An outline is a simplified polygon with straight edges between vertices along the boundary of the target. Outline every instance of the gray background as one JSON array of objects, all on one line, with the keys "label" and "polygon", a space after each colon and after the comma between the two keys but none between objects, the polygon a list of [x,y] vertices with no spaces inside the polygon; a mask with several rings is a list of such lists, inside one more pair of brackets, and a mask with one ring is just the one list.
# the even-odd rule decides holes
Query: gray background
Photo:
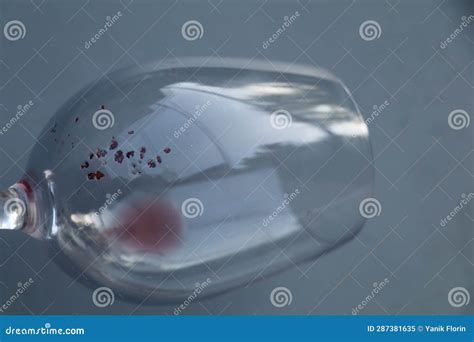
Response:
[{"label": "gray background", "polygon": [[[461,108],[473,117],[474,21],[443,50],[439,46],[461,23],[461,17],[474,14],[473,1],[381,1],[217,1],[117,1],[1,0],[0,5],[1,28],[10,20],[21,20],[26,26],[26,38],[12,42],[0,35],[0,127],[9,121],[18,105],[33,101],[35,106],[0,139],[0,187],[7,187],[20,177],[29,154],[42,128],[59,107],[82,87],[116,68],[184,56],[236,57],[274,60],[314,65],[329,69],[346,83],[367,119],[375,106],[387,101],[389,105],[369,126],[376,173],[374,197],[383,205],[380,215],[370,220],[354,240],[335,251],[278,275],[211,299],[193,302],[183,314],[349,314],[371,292],[373,283],[388,278],[390,283],[362,310],[361,314],[473,314],[474,299],[466,306],[455,308],[448,303],[448,291],[457,286],[464,287],[474,296],[474,228],[474,203],[470,203],[444,228],[439,223],[462,199],[461,194],[473,192],[473,125],[456,131],[448,126],[448,113]],[[48,252],[46,244],[12,232],[1,232],[0,237],[0,304],[16,291],[17,283],[32,277],[36,282],[5,313],[14,314],[171,314],[174,307],[129,303],[117,298],[112,306],[100,310],[91,301],[92,290],[74,282],[57,267]],[[88,51],[83,46],[104,24],[106,18],[120,10],[124,16]],[[293,294],[292,304],[282,308],[273,307],[268,297],[275,286],[286,286]],[[203,38],[188,42],[181,35],[181,25],[192,18],[204,26]],[[362,40],[358,28],[365,20],[376,20],[382,29],[381,36],[373,41]],[[283,24],[284,18],[296,12],[301,14],[287,31],[265,50],[261,44]]]}]

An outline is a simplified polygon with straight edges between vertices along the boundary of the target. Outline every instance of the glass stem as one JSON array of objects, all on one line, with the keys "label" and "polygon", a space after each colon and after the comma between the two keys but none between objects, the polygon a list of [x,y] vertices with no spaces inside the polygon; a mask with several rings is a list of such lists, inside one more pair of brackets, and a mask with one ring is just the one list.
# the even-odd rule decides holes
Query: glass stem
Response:
[{"label": "glass stem", "polygon": [[42,240],[49,239],[53,227],[57,228],[56,224],[58,219],[54,204],[54,185],[48,173],[45,182],[40,182],[33,188],[27,180],[21,180],[2,192],[0,192],[0,232],[3,230],[17,230],[29,235],[34,238]]}]

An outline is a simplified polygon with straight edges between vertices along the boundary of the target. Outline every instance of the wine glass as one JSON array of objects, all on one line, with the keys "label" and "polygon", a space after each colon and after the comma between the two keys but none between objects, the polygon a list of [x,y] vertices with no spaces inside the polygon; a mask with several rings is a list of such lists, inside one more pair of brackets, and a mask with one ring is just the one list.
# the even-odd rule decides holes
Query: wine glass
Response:
[{"label": "wine glass", "polygon": [[146,67],[120,70],[98,80],[63,105],[47,125],[31,155],[26,171],[19,181],[0,194],[0,228],[21,231],[49,243],[56,261],[75,278],[106,286],[129,298],[155,300],[159,302],[184,300],[205,282],[202,296],[211,295],[243,285],[308,260],[312,260],[351,239],[363,226],[365,218],[359,211],[359,204],[371,194],[373,182],[372,156],[367,127],[345,85],[327,71],[305,66],[234,59],[184,58],[177,60],[160,62]]}]

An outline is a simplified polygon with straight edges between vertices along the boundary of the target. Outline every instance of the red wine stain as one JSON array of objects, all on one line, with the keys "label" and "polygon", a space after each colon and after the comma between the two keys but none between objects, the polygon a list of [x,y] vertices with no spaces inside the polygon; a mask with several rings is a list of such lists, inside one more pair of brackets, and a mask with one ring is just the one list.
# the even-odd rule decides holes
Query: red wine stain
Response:
[{"label": "red wine stain", "polygon": [[98,148],[96,152],[96,156],[99,158],[104,157],[107,155],[107,151],[102,149]]},{"label": "red wine stain", "polygon": [[172,205],[162,200],[155,203],[150,206],[150,202],[143,201],[136,204],[133,208],[125,209],[119,216],[120,227],[113,230],[121,242],[128,246],[151,252],[162,252],[179,245],[182,229],[181,217],[178,211]]},{"label": "red wine stain", "polygon": [[156,168],[156,162],[153,160],[149,160],[147,163],[148,167],[151,168]]},{"label": "red wine stain", "polygon": [[32,199],[33,197],[33,189],[27,180],[21,180],[17,183],[20,184],[22,186],[26,194],[28,199]]},{"label": "red wine stain", "polygon": [[129,135],[134,134],[134,130],[131,130],[129,131],[128,132]]},{"label": "red wine stain", "polygon": [[99,180],[104,177],[106,176],[100,171],[95,171],[97,172],[92,172],[88,174],[88,179],[91,180]]},{"label": "red wine stain", "polygon": [[111,141],[109,149],[112,150],[113,150],[118,147],[118,141],[113,137],[112,136],[112,141]]},{"label": "red wine stain", "polygon": [[160,156],[158,155],[156,158],[157,161],[160,165],[162,162],[162,160]]},{"label": "red wine stain", "polygon": [[90,163],[86,161],[82,163],[80,167],[82,168],[80,169],[88,168],[90,164],[88,164]]},{"label": "red wine stain", "polygon": [[114,158],[114,160],[119,163],[122,163],[124,159],[124,155],[122,151],[120,150],[119,150],[115,153]]},{"label": "red wine stain", "polygon": [[167,154],[169,154],[171,151],[172,150],[168,147],[164,148],[163,151]]},{"label": "red wine stain", "polygon": [[130,151],[126,153],[126,157],[129,159],[134,156],[134,151]]},{"label": "red wine stain", "polygon": [[145,147],[141,147],[140,150],[140,159],[144,159],[145,153],[146,153],[146,149]]}]

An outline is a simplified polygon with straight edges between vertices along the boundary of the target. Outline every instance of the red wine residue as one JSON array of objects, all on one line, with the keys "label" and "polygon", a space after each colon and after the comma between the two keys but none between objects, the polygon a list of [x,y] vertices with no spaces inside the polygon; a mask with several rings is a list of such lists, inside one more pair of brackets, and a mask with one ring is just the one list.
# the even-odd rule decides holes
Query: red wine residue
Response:
[{"label": "red wine residue", "polygon": [[118,141],[113,137],[109,147],[110,150],[113,150],[117,148],[118,146]]},{"label": "red wine residue", "polygon": [[22,185],[26,194],[29,200],[33,198],[33,189],[30,185],[28,181],[23,179],[18,182],[18,184]]},{"label": "red wine residue", "polygon": [[135,248],[149,252],[163,252],[179,245],[182,234],[181,214],[168,202],[162,200],[152,204],[147,201],[136,203],[131,207],[121,212],[118,218],[120,224],[116,228],[111,230],[114,238],[118,237],[119,241],[130,247]]},{"label": "red wine residue", "polygon": [[105,177],[105,173],[104,175],[101,171],[95,171],[97,172],[92,172],[88,174],[88,179],[91,180],[99,180],[104,177]]},{"label": "red wine residue", "polygon": [[146,153],[146,149],[145,147],[141,147],[140,150],[140,159],[144,159],[145,153]]},{"label": "red wine residue", "polygon": [[[129,164],[132,168],[131,173],[135,175],[138,174],[142,174],[142,162],[145,163],[145,157],[147,150],[146,146],[141,146],[138,151],[134,150],[130,150],[126,152],[119,150],[116,151],[113,156],[115,162],[122,164],[125,158],[132,159]],[[108,153],[106,149],[98,148],[95,153],[88,153],[89,160],[93,160],[96,156],[98,159],[106,157]],[[164,161],[160,155],[156,155],[156,159],[148,159],[146,162],[148,168],[156,168],[158,164],[160,164]],[[106,176],[100,171],[88,173],[87,177],[91,180],[99,180]],[[118,148],[119,144],[118,140],[113,136],[109,145],[108,150],[114,150]],[[91,165],[88,161],[84,161],[80,166],[82,170],[91,167]],[[161,150],[166,154],[171,154],[171,147],[166,147]],[[103,166],[107,164],[106,159],[98,162]],[[136,151],[139,155],[139,160],[134,159],[135,153]],[[130,130],[127,134],[134,134],[135,130]],[[105,109],[104,104],[100,108]],[[56,125],[53,128],[55,129]]]},{"label": "red wine residue", "polygon": [[102,149],[98,148],[96,152],[96,156],[99,158],[104,157],[107,155],[107,151]]},{"label": "red wine residue", "polygon": [[118,150],[115,154],[114,156],[114,160],[117,162],[121,164],[122,163],[124,159],[124,155],[122,151],[120,150]]}]

